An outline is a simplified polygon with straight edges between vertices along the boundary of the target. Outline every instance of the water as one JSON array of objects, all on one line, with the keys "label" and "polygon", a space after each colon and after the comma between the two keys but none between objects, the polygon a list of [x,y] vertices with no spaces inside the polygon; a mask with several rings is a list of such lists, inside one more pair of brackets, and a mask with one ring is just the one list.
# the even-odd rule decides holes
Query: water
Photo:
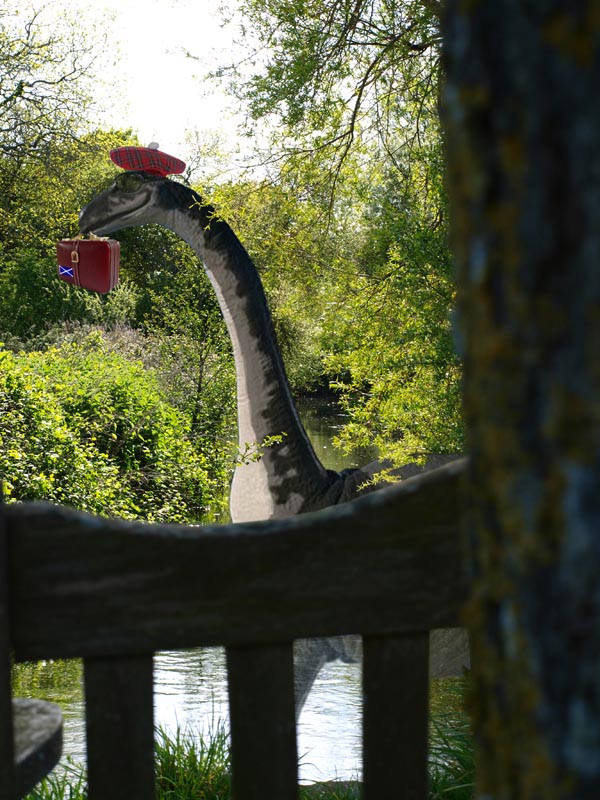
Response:
[{"label": "water", "polygon": [[[349,665],[336,662],[327,665],[320,674],[300,716],[298,727],[299,777],[304,782],[329,779],[333,777],[354,778],[360,770],[360,665]],[[219,723],[228,721],[227,686],[224,651],[220,647],[203,650],[167,652],[155,656],[155,720],[170,732],[179,727],[205,733],[215,730]]]},{"label": "water", "polygon": [[[298,724],[299,779],[305,783],[335,778],[350,779],[360,774],[360,735],[361,715],[360,665],[333,662],[323,668],[303,709]],[[200,649],[157,653],[154,658],[155,695],[154,700],[155,724],[172,733],[178,729],[206,736],[223,726],[228,728],[227,681],[224,650],[220,648]],[[86,760],[82,668],[79,660],[18,665],[16,670],[14,692],[20,696],[33,696],[59,703],[63,709],[64,727],[62,764],[69,759],[82,763]]]},{"label": "water", "polygon": [[361,448],[349,454],[344,453],[333,445],[332,441],[347,419],[334,403],[320,399],[309,398],[299,400],[296,404],[302,421],[317,455],[326,468],[338,471],[352,467],[358,467],[368,464],[377,458],[377,448]]},{"label": "water", "polygon": [[[352,779],[360,774],[360,748],[361,708],[360,665],[334,662],[325,666],[318,677],[302,711],[298,724],[299,777],[302,782],[334,779]],[[224,651],[221,647],[183,651],[163,652],[155,654],[155,724],[173,732],[178,728],[205,734],[228,722],[227,685]],[[19,667],[15,681],[15,695],[32,696],[57,702],[63,707],[64,726],[63,763],[68,757],[80,763],[85,761],[85,731],[81,663],[67,662],[27,664]],[[339,470],[372,460],[372,452],[349,457],[334,448],[331,441],[344,419],[331,403],[310,401],[299,403],[299,411],[317,454],[327,468]]]}]

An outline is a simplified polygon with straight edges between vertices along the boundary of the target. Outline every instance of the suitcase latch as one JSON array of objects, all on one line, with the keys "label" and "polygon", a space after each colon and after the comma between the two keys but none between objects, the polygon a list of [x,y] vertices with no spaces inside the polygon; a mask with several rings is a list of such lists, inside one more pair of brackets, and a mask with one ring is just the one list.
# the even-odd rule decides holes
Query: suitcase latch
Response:
[{"label": "suitcase latch", "polygon": [[71,259],[72,263],[78,263],[79,261],[79,255],[77,251],[76,250],[72,250],[74,251],[71,251]]}]

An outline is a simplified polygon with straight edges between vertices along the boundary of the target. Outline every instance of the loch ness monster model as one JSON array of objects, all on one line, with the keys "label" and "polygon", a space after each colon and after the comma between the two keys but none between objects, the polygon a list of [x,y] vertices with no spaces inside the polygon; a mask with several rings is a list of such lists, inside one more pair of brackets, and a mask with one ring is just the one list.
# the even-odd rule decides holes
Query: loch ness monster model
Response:
[{"label": "loch ness monster model", "polygon": [[[125,168],[108,189],[91,200],[79,214],[80,232],[104,236],[124,228],[156,223],[172,230],[192,247],[204,268],[214,290],[231,339],[236,374],[239,447],[242,452],[246,444],[276,440],[263,450],[261,459],[237,465],[231,485],[230,511],[233,522],[255,521],[301,514],[352,500],[364,492],[376,489],[371,479],[383,466],[377,463],[339,473],[326,469],[317,457],[299,417],[292,395],[274,330],[271,314],[257,269],[235,233],[193,189],[167,177],[183,163],[153,148],[120,148],[111,152],[111,159]],[[358,635],[295,641],[294,658],[297,715],[302,707],[321,667],[330,660],[358,661],[362,644]],[[463,629],[431,632],[430,674],[432,678],[460,674],[469,664],[468,639]],[[452,456],[431,456],[424,467],[414,462],[395,470],[396,477],[406,478],[447,463]]]}]

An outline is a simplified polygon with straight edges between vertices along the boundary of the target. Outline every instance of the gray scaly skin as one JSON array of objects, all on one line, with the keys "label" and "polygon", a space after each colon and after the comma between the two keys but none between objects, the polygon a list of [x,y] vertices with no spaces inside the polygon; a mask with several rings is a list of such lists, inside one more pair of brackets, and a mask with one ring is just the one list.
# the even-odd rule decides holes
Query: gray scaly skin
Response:
[{"label": "gray scaly skin", "polygon": [[[179,182],[145,175],[147,179],[135,193],[124,193],[115,184],[92,200],[81,212],[79,222],[81,231],[103,236],[124,228],[153,223],[163,225],[176,233],[192,247],[202,263],[216,294],[232,343],[236,370],[239,444],[242,453],[247,443],[260,445],[267,437],[282,436],[281,441],[264,448],[261,459],[239,465],[235,470],[230,493],[230,512],[234,522],[280,518],[320,509],[355,498],[361,491],[360,487],[382,467],[376,464],[339,474],[324,468],[316,455],[299,418],[290,390],[261,281],[253,262],[234,233],[194,191]],[[296,705],[299,712],[321,667],[328,661],[338,658],[351,662],[359,658],[360,644],[358,637],[346,636],[329,639],[303,641],[295,643]],[[410,464],[396,472],[402,478],[422,472],[422,467]],[[457,663],[467,663],[466,641],[461,633]],[[427,469],[446,463],[449,456],[430,458]],[[445,666],[435,674],[447,674],[449,667]]]}]

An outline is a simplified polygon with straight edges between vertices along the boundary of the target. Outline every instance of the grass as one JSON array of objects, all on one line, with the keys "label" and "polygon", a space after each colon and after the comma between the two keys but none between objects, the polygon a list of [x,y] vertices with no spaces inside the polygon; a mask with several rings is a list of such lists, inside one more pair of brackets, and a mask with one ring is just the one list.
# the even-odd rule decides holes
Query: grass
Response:
[{"label": "grass", "polygon": [[197,738],[190,732],[183,732],[179,730],[171,737],[163,728],[158,728],[155,746],[156,762],[156,795],[158,800],[228,800],[230,795],[229,754],[229,742],[228,735],[222,724],[218,724],[210,736]]},{"label": "grass", "polygon": [[61,772],[55,771],[34,788],[32,792],[26,796],[26,800],[87,800],[87,784],[84,766],[69,761],[63,768]]},{"label": "grass", "polygon": [[[156,731],[156,800],[230,800],[229,749],[228,735],[222,724],[218,724],[209,736],[199,738],[192,733],[179,730],[173,735],[161,728]],[[430,785],[429,800],[471,800],[474,796],[474,759],[469,721],[462,710],[462,699],[465,688],[461,680],[454,685],[455,703],[447,703],[444,710],[435,709],[431,715],[430,728]],[[80,765],[70,763],[62,771],[51,775],[27,796],[27,800],[87,800],[85,769]],[[300,786],[300,800],[360,800],[360,785],[352,780],[338,783],[327,782],[310,786]],[[398,785],[401,790],[402,778],[399,774]]]},{"label": "grass", "polygon": [[429,800],[473,800],[475,785],[475,765],[471,726],[463,706],[465,692],[469,689],[465,678],[451,683],[445,683],[445,709],[438,708],[431,713],[429,739]]},{"label": "grass", "polygon": [[475,769],[472,737],[469,723],[464,716],[458,717],[451,713],[445,719],[435,718],[431,721],[434,732],[430,742],[429,775],[430,779],[429,792],[429,800],[471,800],[474,796]]},{"label": "grass", "polygon": [[310,785],[305,785],[300,787],[300,800],[360,800],[361,796],[361,790],[359,781],[343,781],[339,782],[327,782]]}]

